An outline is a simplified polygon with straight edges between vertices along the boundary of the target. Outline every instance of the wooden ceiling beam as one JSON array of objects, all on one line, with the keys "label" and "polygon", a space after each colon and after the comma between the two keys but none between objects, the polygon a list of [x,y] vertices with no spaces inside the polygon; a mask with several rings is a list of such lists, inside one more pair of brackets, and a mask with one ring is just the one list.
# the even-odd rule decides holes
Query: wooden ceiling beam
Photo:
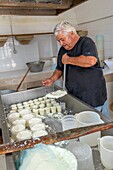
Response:
[{"label": "wooden ceiling beam", "polygon": [[48,16],[52,16],[56,15],[56,10],[55,9],[51,10],[47,9],[48,10],[44,9],[0,9],[0,15],[14,15],[27,16],[25,15],[32,16],[38,16],[36,15],[41,16],[46,16],[44,15]]},{"label": "wooden ceiling beam", "polygon": [[25,8],[30,9],[34,8],[43,9],[66,9],[70,8],[71,4],[72,6],[72,1],[66,0],[62,0],[62,3],[55,3],[57,4],[53,3],[41,3],[43,2],[39,3],[24,2],[18,2],[14,1],[16,2],[10,2],[12,1],[8,2],[4,1],[5,2],[0,2],[0,8],[6,8],[4,9],[8,8],[6,9],[13,8],[11,9],[16,8],[27,9]]},{"label": "wooden ceiling beam", "polygon": [[43,3],[45,2],[38,3],[34,3],[34,1],[24,2],[19,2],[19,0],[0,0],[0,15],[22,15],[24,16],[28,15],[35,16],[43,16],[47,15],[48,16],[57,15],[63,12],[64,12],[69,9],[72,8],[77,5],[86,1],[88,0],[61,0],[61,4],[60,2],[55,4],[56,3]]},{"label": "wooden ceiling beam", "polygon": [[86,1],[89,1],[87,0],[77,0],[73,1],[73,6],[79,5],[80,4]]},{"label": "wooden ceiling beam", "polygon": [[[70,0],[70,8],[69,9],[74,7],[86,1],[89,1],[87,0]],[[57,15],[66,11],[68,9],[57,9],[56,11],[56,15]]]},{"label": "wooden ceiling beam", "polygon": [[42,32],[44,33],[29,33],[25,34],[27,33],[23,34],[12,34],[14,35],[10,34],[4,34],[2,35],[1,33],[0,37],[11,37],[14,36],[12,37],[19,36],[23,36],[27,37],[25,36],[38,35],[43,35],[48,34],[53,35],[53,32],[44,32],[46,33]]}]

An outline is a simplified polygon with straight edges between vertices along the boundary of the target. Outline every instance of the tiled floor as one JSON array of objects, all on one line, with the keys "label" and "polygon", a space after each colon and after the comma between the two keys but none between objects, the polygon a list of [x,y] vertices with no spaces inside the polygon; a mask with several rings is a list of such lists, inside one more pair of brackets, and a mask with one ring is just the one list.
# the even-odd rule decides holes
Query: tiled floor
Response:
[{"label": "tiled floor", "polygon": [[113,118],[113,105],[109,105],[109,109],[112,120]]},{"label": "tiled floor", "polygon": [[5,160],[5,156],[4,155],[0,155],[0,170],[7,170]]}]

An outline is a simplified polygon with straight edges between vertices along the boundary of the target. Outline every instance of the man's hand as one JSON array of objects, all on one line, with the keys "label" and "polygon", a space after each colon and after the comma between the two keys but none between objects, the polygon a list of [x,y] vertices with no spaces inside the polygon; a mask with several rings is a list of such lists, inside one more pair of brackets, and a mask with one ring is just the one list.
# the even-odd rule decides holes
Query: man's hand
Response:
[{"label": "man's hand", "polygon": [[50,78],[43,80],[42,81],[42,85],[47,87],[50,86],[57,80],[62,76],[62,71],[58,70],[55,70],[53,74]]},{"label": "man's hand", "polygon": [[51,78],[49,78],[42,81],[43,86],[47,86],[45,87],[50,86],[55,82],[51,79]]},{"label": "man's hand", "polygon": [[65,53],[62,57],[62,63],[64,64],[68,64],[68,61],[70,57],[66,54]]}]

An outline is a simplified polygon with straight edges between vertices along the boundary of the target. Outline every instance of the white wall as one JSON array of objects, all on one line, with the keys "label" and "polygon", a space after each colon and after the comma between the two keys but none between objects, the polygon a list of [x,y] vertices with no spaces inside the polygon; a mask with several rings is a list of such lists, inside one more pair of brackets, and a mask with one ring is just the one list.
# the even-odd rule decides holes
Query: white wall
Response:
[{"label": "white wall", "polygon": [[90,0],[76,7],[75,10],[78,27],[78,29],[81,29],[88,30],[88,36],[90,36],[96,43],[96,35],[100,35],[100,34],[104,36],[104,58],[113,57],[113,50],[112,46],[113,42],[113,1],[111,0]]},{"label": "white wall", "polygon": [[76,13],[75,12],[75,8],[73,8],[69,10],[60,14],[59,17],[59,21],[61,21],[65,20],[69,22],[75,26],[76,28],[77,22]]},{"label": "white wall", "polygon": [[112,15],[113,15],[113,1],[111,0],[90,0],[86,1],[85,3],[83,3],[75,8],[76,15],[77,19],[77,23],[80,23],[92,21],[98,19],[100,19],[104,17],[108,17]]},{"label": "white wall", "polygon": [[[9,37],[6,43],[3,47],[0,47],[0,61],[1,63],[0,72],[12,70],[24,69],[27,68],[25,63],[31,61],[35,61],[40,59],[38,58],[49,58],[53,56],[57,56],[58,50],[60,47],[59,43],[57,43],[56,39],[51,35],[38,35],[40,36],[35,36],[35,38],[27,45],[21,45],[19,42],[15,41],[15,47],[18,53],[14,54],[13,51],[13,46],[12,39],[10,38]],[[11,34],[11,31],[10,24],[12,24],[13,33],[15,34],[38,33],[53,32],[53,30],[55,26],[59,21],[64,20],[70,20],[71,23],[75,23],[73,24],[76,25],[75,9],[68,10],[70,11],[65,12],[58,16],[9,16],[0,16],[0,34]]]},{"label": "white wall", "polygon": [[53,32],[54,26],[58,21],[58,17],[56,16],[0,16],[0,34],[11,34],[10,23],[12,23],[13,33],[17,34],[26,33],[40,33],[49,32]]},{"label": "white wall", "polygon": [[9,38],[3,47],[0,47],[0,61],[1,65],[0,68],[0,72],[12,70],[17,70],[25,68],[27,68],[25,63],[31,61],[33,61],[38,60],[39,56],[37,48],[37,40],[35,37],[34,40],[30,42],[31,43],[27,45],[23,45],[19,44],[16,40],[15,43],[15,47],[17,52],[15,55],[13,52],[13,47],[12,40],[13,39]]},{"label": "white wall", "polygon": [[[39,36],[35,36],[33,40],[27,45],[22,45],[18,42],[15,39],[15,47],[17,51],[17,52],[15,55],[13,52],[13,45],[12,40],[13,39],[9,38],[3,47],[0,47],[0,64],[1,62],[0,72],[2,72],[12,70],[16,70],[23,69],[27,68],[26,63],[27,62],[32,61],[36,61],[43,57],[44,58],[52,57],[53,55],[57,55],[57,51],[58,51],[56,40],[53,37],[53,35],[37,35]],[[12,25],[13,33],[16,34],[38,33],[53,32],[54,27],[58,22],[58,18],[60,17],[54,16],[47,17],[45,16],[19,16],[0,16],[0,33],[1,35],[6,34],[11,34],[10,22]]]}]

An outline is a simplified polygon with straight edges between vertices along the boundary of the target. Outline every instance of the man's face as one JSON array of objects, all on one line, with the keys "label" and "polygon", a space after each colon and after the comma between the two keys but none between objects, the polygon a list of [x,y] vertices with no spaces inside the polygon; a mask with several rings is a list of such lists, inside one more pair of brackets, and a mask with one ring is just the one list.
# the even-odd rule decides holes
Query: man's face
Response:
[{"label": "man's face", "polygon": [[72,36],[70,35],[72,34],[66,34],[68,35],[58,33],[57,37],[56,35],[57,42],[58,40],[61,46],[62,46],[67,50],[71,50],[72,49],[74,45],[74,41]]}]

